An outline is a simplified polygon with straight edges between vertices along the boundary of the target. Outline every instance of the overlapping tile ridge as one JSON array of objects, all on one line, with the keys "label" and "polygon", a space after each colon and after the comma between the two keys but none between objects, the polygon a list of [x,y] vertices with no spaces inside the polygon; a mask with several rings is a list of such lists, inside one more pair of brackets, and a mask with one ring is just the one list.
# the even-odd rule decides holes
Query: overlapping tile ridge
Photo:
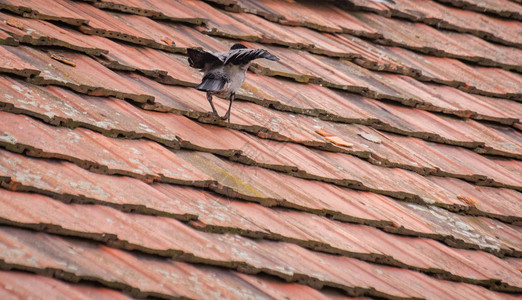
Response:
[{"label": "overlapping tile ridge", "polygon": [[[150,298],[171,299],[358,299],[514,299],[522,295],[522,122],[522,65],[520,3],[506,0],[424,1],[412,6],[409,1],[395,0],[395,4],[356,0],[321,3],[311,1],[233,0],[186,1],[100,0],[78,1],[0,0],[0,279],[1,299],[52,298],[100,299]],[[188,46],[223,52],[238,41],[252,48],[265,48],[280,58],[280,62],[255,61],[233,107],[230,124],[211,115],[204,95],[193,88],[202,76],[189,66],[185,55]],[[215,99],[217,110],[224,111],[229,102]]]},{"label": "overlapping tile ridge", "polygon": [[507,1],[503,0],[498,2],[494,1],[459,0],[455,1],[447,0],[437,0],[438,2],[445,3],[449,4],[456,7],[460,7],[468,10],[481,12],[485,12],[497,16],[510,18],[518,20],[522,20],[522,17],[520,11],[520,2],[516,1]]},{"label": "overlapping tile ridge", "polygon": [[[458,9],[432,1],[413,3],[409,1],[393,1],[396,3],[371,1],[355,1],[331,1],[327,8],[321,8],[326,12],[335,6],[349,10],[370,11],[389,18],[391,17],[426,24],[441,29],[471,34],[495,43],[503,44],[509,46],[520,47],[520,38],[518,34],[517,22],[493,17],[479,13]],[[335,21],[329,20],[326,14],[313,18],[305,18],[306,10],[299,11],[292,13],[284,8],[291,8],[286,4],[278,4],[274,1],[245,1],[240,0],[230,5],[232,10],[254,13],[271,20],[290,25],[301,25],[324,31],[340,32],[342,28],[339,24],[335,25]],[[514,12],[518,11],[519,6],[511,3],[511,8]],[[321,10],[320,5],[308,6],[312,8]]]},{"label": "overlapping tile ridge", "polygon": [[[264,29],[260,26],[254,28],[262,34],[257,39],[274,40],[270,33],[275,26],[269,26],[268,23],[240,12],[245,11],[268,19],[277,24],[284,24],[289,31],[293,33],[292,37],[295,41],[294,46],[298,47],[309,46],[309,42],[303,42],[303,35],[312,35],[303,29],[296,30],[288,29],[289,26],[302,26],[313,29],[334,34],[348,34],[370,39],[376,43],[387,45],[396,45],[420,52],[446,57],[451,57],[487,65],[502,66],[509,69],[519,70],[517,59],[519,55],[518,49],[485,42],[480,36],[493,36],[496,20],[491,21],[487,26],[479,23],[483,20],[469,20],[478,28],[485,28],[491,32],[487,34],[480,34],[475,35],[455,33],[447,30],[441,30],[416,22],[408,22],[393,18],[388,18],[378,14],[363,12],[355,12],[347,13],[333,4],[313,3],[309,2],[303,9],[291,9],[289,4],[280,3],[276,1],[265,0],[260,2],[238,1],[236,19],[253,21],[256,25],[265,25]],[[520,35],[516,20],[510,26],[498,24],[498,28],[502,27],[502,32],[512,36],[511,40],[516,40]],[[248,32],[241,28],[236,26],[223,34],[239,34]],[[313,10],[319,18],[312,18],[301,17]],[[450,13],[443,9],[441,13],[445,18],[449,18]],[[509,53],[511,57],[507,60],[499,56]],[[475,47],[479,44],[484,48],[480,50],[476,48],[472,50],[474,43]],[[279,42],[275,39],[276,43],[286,44],[289,42]],[[496,52],[495,57],[491,56],[492,51]],[[430,7],[425,7],[426,10],[433,11]],[[255,36],[255,31],[248,31]],[[509,34],[511,26],[513,30]]]},{"label": "overlapping tile ridge", "polygon": [[[519,4],[508,1],[497,1],[492,5],[494,1],[428,1],[413,5],[413,3],[408,1],[394,1],[394,4],[389,3],[355,0],[351,0],[350,5],[360,10],[371,11],[386,16],[391,17],[402,18],[416,22],[420,22],[443,29],[473,34],[490,41],[512,46],[520,47],[519,43],[505,35],[512,30],[518,30],[516,27],[517,22],[508,19],[518,20],[522,20],[520,13],[522,7]],[[466,8],[470,8],[473,2],[484,7],[477,12]],[[463,4],[467,2],[468,6],[462,7],[454,8],[456,3],[460,2]],[[502,19],[497,17],[503,13]],[[491,17],[496,13],[499,15]]]}]

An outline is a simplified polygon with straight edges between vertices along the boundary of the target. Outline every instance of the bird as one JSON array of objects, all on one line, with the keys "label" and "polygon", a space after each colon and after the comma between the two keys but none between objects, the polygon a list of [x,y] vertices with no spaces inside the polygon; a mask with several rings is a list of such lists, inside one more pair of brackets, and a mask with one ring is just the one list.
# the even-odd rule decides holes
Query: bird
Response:
[{"label": "bird", "polygon": [[[188,60],[190,66],[198,69],[203,72],[202,82],[194,88],[198,90],[206,92],[206,96],[211,106],[213,114],[223,120],[227,120],[230,124],[230,111],[237,92],[246,78],[246,72],[252,60],[262,58],[278,62],[278,58],[264,49],[250,49],[241,43],[236,43],[231,47],[229,51],[223,52],[213,53],[206,51],[201,48],[187,48]],[[230,100],[228,109],[224,116],[220,117],[213,103],[213,95],[218,97]]]}]

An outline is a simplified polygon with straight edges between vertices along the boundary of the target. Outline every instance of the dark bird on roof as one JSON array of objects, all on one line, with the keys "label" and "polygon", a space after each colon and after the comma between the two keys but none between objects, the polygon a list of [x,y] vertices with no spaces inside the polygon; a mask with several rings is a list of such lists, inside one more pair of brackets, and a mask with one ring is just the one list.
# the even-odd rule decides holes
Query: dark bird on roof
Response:
[{"label": "dark bird on roof", "polygon": [[202,82],[194,88],[207,93],[207,98],[215,115],[220,117],[212,101],[212,96],[215,95],[222,98],[229,98],[230,102],[228,110],[221,119],[230,121],[230,113],[235,94],[238,91],[246,77],[246,72],[251,61],[258,58],[263,58],[275,61],[279,60],[277,57],[262,49],[249,49],[245,46],[241,44],[234,44],[228,52],[211,53],[198,48],[187,48],[188,56],[188,61],[191,67],[200,69],[204,74]]}]

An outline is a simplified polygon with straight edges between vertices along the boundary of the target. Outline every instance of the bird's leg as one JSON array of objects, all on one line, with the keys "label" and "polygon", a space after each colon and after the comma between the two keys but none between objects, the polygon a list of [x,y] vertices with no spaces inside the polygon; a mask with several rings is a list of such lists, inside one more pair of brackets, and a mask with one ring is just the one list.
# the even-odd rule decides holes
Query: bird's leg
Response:
[{"label": "bird's leg", "polygon": [[227,111],[223,117],[220,118],[223,120],[227,120],[228,118],[228,123],[230,123],[230,114],[232,105],[235,98],[235,94],[236,93],[232,92],[230,97],[230,101],[228,110]]},{"label": "bird's leg", "polygon": [[211,106],[213,113],[215,116],[219,116],[217,111],[215,107],[214,106],[212,99],[212,96],[208,91],[206,95],[207,96],[207,100],[208,100]]}]

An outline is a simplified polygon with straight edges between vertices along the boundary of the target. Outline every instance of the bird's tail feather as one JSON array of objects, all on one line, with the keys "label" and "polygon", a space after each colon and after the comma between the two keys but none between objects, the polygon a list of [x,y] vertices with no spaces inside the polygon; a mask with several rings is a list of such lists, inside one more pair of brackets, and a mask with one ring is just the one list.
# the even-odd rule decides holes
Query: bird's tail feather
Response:
[{"label": "bird's tail feather", "polygon": [[226,79],[221,77],[211,76],[205,76],[200,84],[195,87],[197,90],[204,91],[221,91],[226,83]]}]

